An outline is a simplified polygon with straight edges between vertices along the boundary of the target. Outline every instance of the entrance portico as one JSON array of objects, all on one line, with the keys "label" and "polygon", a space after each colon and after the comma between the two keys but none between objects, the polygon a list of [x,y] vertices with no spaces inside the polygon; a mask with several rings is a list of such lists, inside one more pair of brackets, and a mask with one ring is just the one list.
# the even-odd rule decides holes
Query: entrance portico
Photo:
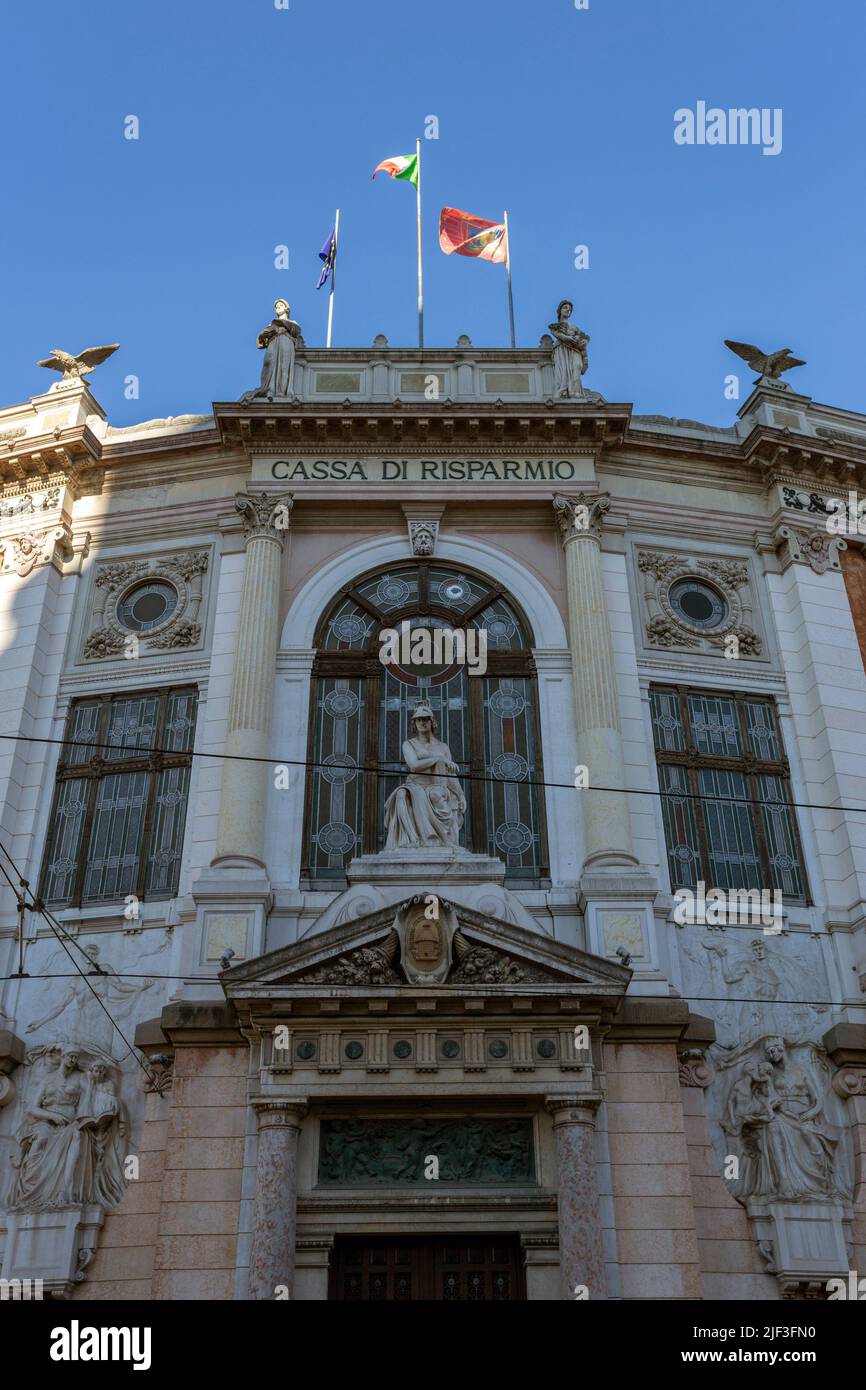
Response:
[{"label": "entrance portico", "polygon": [[[439,984],[413,984],[392,906],[226,971],[221,980],[251,1047],[248,1100],[257,1117],[257,1134],[248,1141],[248,1166],[255,1173],[249,1297],[268,1300],[282,1288],[298,1300],[354,1296],[353,1288],[402,1288],[397,1277],[462,1298],[485,1287],[491,1299],[520,1248],[519,1284],[508,1274],[509,1298],[525,1285],[527,1299],[574,1297],[575,1285],[585,1286],[591,1299],[607,1298],[594,1128],[603,1093],[600,1044],[622,1000],[630,977],[628,969],[456,905],[447,972]],[[361,1266],[347,1267],[345,1250],[361,1251]],[[430,1238],[439,1238],[440,1254],[429,1253]]]}]

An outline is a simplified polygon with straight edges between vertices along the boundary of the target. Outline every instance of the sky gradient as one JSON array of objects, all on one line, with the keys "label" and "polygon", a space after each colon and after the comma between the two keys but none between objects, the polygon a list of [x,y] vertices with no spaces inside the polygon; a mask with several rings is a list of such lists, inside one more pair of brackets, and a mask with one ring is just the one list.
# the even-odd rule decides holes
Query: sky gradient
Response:
[{"label": "sky gradient", "polygon": [[[382,332],[393,347],[416,344],[415,202],[412,187],[370,173],[384,156],[411,152],[428,116],[439,117],[439,139],[422,141],[427,347],[452,346],[463,332],[478,346],[508,346],[504,268],[440,253],[436,226],[443,203],[494,219],[509,210],[518,346],[536,346],[562,296],[574,299],[574,321],[591,335],[588,386],[636,410],[730,424],[737,406],[723,396],[725,374],[739,372],[744,400],[752,374],[721,343],[726,336],[773,350],[787,345],[809,362],[786,379],[819,401],[864,411],[864,146],[866,11],[862,1],[752,0],[591,0],[588,12],[568,0],[501,0],[492,6],[389,0],[294,0],[278,11],[271,0],[90,0],[80,5],[15,1],[4,16],[6,60],[0,96],[5,205],[0,231],[3,273],[0,406],[26,400],[57,379],[34,364],[49,351],[119,341],[122,349],[93,375],[93,389],[113,424],[210,409],[212,400],[232,400],[259,380],[256,338],[278,296],[287,297],[309,345],[324,346],[328,291],[316,292],[319,248],[342,208],[334,346],[367,346]],[[707,104],[783,109],[783,151],[769,158],[756,146],[678,146],[673,139],[675,110]],[[124,140],[124,117],[140,118],[140,140]],[[575,245],[589,245],[590,269],[574,269]],[[124,399],[124,377],[140,378],[140,400]],[[290,269],[274,269],[274,247],[288,245]]]}]

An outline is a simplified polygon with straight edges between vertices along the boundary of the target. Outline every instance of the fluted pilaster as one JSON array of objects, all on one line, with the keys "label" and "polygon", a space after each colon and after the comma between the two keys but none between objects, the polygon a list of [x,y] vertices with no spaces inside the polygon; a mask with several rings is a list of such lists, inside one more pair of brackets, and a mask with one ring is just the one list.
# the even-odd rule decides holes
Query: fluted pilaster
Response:
[{"label": "fluted pilaster", "polygon": [[268,782],[268,765],[252,760],[268,758],[278,632],[282,549],[292,505],[291,496],[276,498],[263,494],[237,494],[236,507],[243,519],[246,535],[246,554],[238,626],[238,637],[232,678],[215,863],[226,861],[264,865],[264,829]]},{"label": "fluted pilaster", "polygon": [[626,795],[597,789],[626,786],[619,719],[613,644],[604,591],[600,548],[602,519],[611,504],[608,494],[588,496],[582,493],[574,497],[555,496],[553,505],[565,552],[566,576],[578,760],[588,771],[588,790],[584,793],[585,865],[636,864],[632,843]]}]

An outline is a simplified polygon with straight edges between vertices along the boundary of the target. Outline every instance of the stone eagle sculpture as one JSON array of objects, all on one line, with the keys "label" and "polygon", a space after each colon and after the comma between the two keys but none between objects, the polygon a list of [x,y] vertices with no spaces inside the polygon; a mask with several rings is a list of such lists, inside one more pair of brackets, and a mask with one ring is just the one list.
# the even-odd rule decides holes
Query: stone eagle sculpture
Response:
[{"label": "stone eagle sculpture", "polygon": [[75,355],[53,348],[49,357],[36,363],[40,367],[60,372],[64,381],[82,379],[91,373],[95,367],[104,361],[119,348],[119,344],[90,347]]},{"label": "stone eagle sculpture", "polygon": [[796,359],[787,347],[768,355],[755,345],[728,340],[724,340],[726,346],[745,361],[761,376],[776,380],[784,373],[795,367],[806,364],[804,359]]}]

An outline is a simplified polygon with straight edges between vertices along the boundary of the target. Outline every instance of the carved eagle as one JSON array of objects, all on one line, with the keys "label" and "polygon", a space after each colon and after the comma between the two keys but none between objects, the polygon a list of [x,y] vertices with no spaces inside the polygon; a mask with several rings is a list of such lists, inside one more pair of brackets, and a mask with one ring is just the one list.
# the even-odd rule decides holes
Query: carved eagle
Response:
[{"label": "carved eagle", "polygon": [[84,378],[119,348],[119,344],[90,347],[75,355],[53,348],[49,357],[38,362],[38,366],[62,373],[64,381]]},{"label": "carved eagle", "polygon": [[761,376],[777,379],[785,372],[795,367],[806,364],[805,360],[794,358],[789,347],[770,354],[765,353],[755,345],[728,340],[724,340],[726,346],[745,361]]}]

